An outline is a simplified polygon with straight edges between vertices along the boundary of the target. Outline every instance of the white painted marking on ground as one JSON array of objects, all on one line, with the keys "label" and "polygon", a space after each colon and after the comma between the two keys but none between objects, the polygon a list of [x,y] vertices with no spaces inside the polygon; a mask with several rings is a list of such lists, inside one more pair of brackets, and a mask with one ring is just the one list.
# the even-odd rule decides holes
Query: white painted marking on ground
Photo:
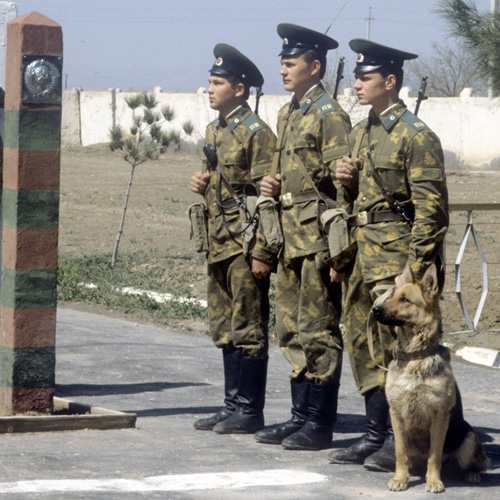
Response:
[{"label": "white painted marking on ground", "polygon": [[261,486],[289,486],[322,482],[327,480],[326,476],[320,474],[296,470],[267,470],[265,471],[237,472],[157,476],[137,480],[123,479],[106,479],[42,480],[36,480],[0,483],[0,494],[7,493],[40,493],[63,492],[106,491],[121,492],[176,491],[181,491],[242,488]]},{"label": "white painted marking on ground", "polygon": [[[159,303],[163,303],[171,301],[177,301],[183,303],[191,303],[196,304],[202,307],[207,307],[207,301],[193,298],[177,297],[171,294],[167,293],[161,293],[139,289],[131,287],[125,287],[120,290],[116,290],[124,294],[139,295],[145,294],[146,296]],[[80,283],[80,285],[90,289],[94,289],[97,288],[97,285],[91,283],[91,284]]]},{"label": "white painted marking on ground", "polygon": [[174,300],[183,303],[190,303],[197,304],[203,307],[207,307],[207,303],[205,300],[201,300],[193,298],[177,297],[167,293],[163,294],[157,292],[149,291],[138,289],[131,287],[125,287],[121,289],[121,293],[136,295],[140,295],[144,294],[153,300],[159,303],[169,302]]}]

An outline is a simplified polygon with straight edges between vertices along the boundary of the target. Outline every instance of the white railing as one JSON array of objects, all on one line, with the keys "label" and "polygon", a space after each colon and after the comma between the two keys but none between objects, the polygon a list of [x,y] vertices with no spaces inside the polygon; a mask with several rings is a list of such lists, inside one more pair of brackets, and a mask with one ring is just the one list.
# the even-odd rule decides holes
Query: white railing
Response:
[{"label": "white railing", "polygon": [[[460,332],[453,332],[450,334],[457,334],[470,331],[473,332],[478,331],[478,325],[484,306],[489,289],[488,263],[480,244],[479,238],[474,226],[473,219],[473,211],[500,211],[500,203],[450,203],[449,207],[451,212],[465,211],[467,214],[467,220],[465,230],[455,262],[455,291],[463,313],[468,329]],[[472,237],[476,250],[480,258],[482,267],[482,292],[473,320],[464,301],[461,285],[462,263],[466,249],[471,237]],[[484,331],[500,331],[500,330],[490,330]]]}]

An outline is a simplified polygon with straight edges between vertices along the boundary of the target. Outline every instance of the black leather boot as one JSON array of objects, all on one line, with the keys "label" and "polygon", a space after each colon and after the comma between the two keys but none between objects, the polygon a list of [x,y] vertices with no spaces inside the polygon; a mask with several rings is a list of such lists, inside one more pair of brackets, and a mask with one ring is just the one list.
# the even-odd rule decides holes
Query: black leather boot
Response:
[{"label": "black leather boot", "polygon": [[258,442],[270,444],[281,444],[284,439],[301,429],[305,423],[308,415],[309,384],[303,376],[299,378],[290,380],[292,407],[291,411],[292,417],[287,421],[269,426],[255,433],[255,438]]},{"label": "black leather boot", "polygon": [[358,441],[347,448],[334,450],[328,455],[328,459],[331,463],[348,464],[363,464],[366,458],[376,452],[383,446],[386,436],[389,407],[384,392],[377,390],[365,395],[366,419],[366,434]]},{"label": "black leather boot", "polygon": [[224,434],[236,433],[241,434],[254,433],[264,427],[264,416],[263,411],[265,400],[265,394],[268,358],[254,358],[243,356],[241,360],[240,377],[238,388],[237,401],[238,406],[231,416],[215,425],[213,429],[215,433]]},{"label": "black leather boot", "polygon": [[307,421],[301,429],[283,440],[282,445],[285,449],[312,450],[319,450],[331,447],[333,431],[333,427],[337,418],[337,405],[339,385],[324,385],[308,382],[309,386],[309,393],[308,414]]},{"label": "black leather boot", "polygon": [[214,415],[210,417],[196,420],[193,425],[196,430],[212,430],[216,424],[232,415],[237,407],[237,395],[240,376],[240,367],[242,356],[240,349],[222,348],[225,386],[225,396],[224,400],[225,406]]},{"label": "black leather boot", "polygon": [[388,427],[387,434],[383,446],[376,452],[366,458],[363,464],[364,468],[368,470],[382,472],[395,472],[395,444],[393,431],[392,427]]}]

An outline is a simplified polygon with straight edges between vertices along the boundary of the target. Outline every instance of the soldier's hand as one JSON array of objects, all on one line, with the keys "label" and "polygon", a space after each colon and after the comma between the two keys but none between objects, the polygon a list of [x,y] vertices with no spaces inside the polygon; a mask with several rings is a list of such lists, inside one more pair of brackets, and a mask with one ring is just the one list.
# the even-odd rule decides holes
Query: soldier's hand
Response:
[{"label": "soldier's hand", "polygon": [[330,270],[330,280],[332,283],[345,281],[344,280],[344,273],[339,273],[332,268]]},{"label": "soldier's hand", "polygon": [[337,164],[335,174],[337,180],[343,185],[349,187],[356,187],[358,180],[358,168],[362,162],[357,157],[355,161],[345,155]]},{"label": "soldier's hand", "polygon": [[277,174],[275,180],[269,175],[265,176],[262,180],[260,185],[260,189],[261,195],[269,197],[274,197],[279,195],[281,190],[281,174]]},{"label": "soldier's hand", "polygon": [[210,178],[210,174],[207,172],[202,174],[202,171],[197,171],[192,175],[190,183],[190,188],[192,192],[203,195],[205,192],[209,182]]},{"label": "soldier's hand", "polygon": [[263,261],[256,258],[252,258],[252,271],[255,277],[260,280],[268,275],[272,270],[274,266],[273,265]]}]

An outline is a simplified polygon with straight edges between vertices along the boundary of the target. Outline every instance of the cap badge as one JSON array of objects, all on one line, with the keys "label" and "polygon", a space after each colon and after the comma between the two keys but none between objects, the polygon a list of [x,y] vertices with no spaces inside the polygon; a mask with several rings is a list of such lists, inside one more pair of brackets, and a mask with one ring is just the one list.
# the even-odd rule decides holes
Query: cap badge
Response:
[{"label": "cap badge", "polygon": [[288,45],[289,41],[288,43],[288,38],[285,37],[283,40],[283,44],[286,45]]},{"label": "cap badge", "polygon": [[364,60],[364,55],[360,53],[359,53],[357,58],[357,62],[363,62]]},{"label": "cap badge", "polygon": [[222,66],[223,62],[223,58],[222,57],[218,57],[215,62],[215,65],[218,66]]}]

